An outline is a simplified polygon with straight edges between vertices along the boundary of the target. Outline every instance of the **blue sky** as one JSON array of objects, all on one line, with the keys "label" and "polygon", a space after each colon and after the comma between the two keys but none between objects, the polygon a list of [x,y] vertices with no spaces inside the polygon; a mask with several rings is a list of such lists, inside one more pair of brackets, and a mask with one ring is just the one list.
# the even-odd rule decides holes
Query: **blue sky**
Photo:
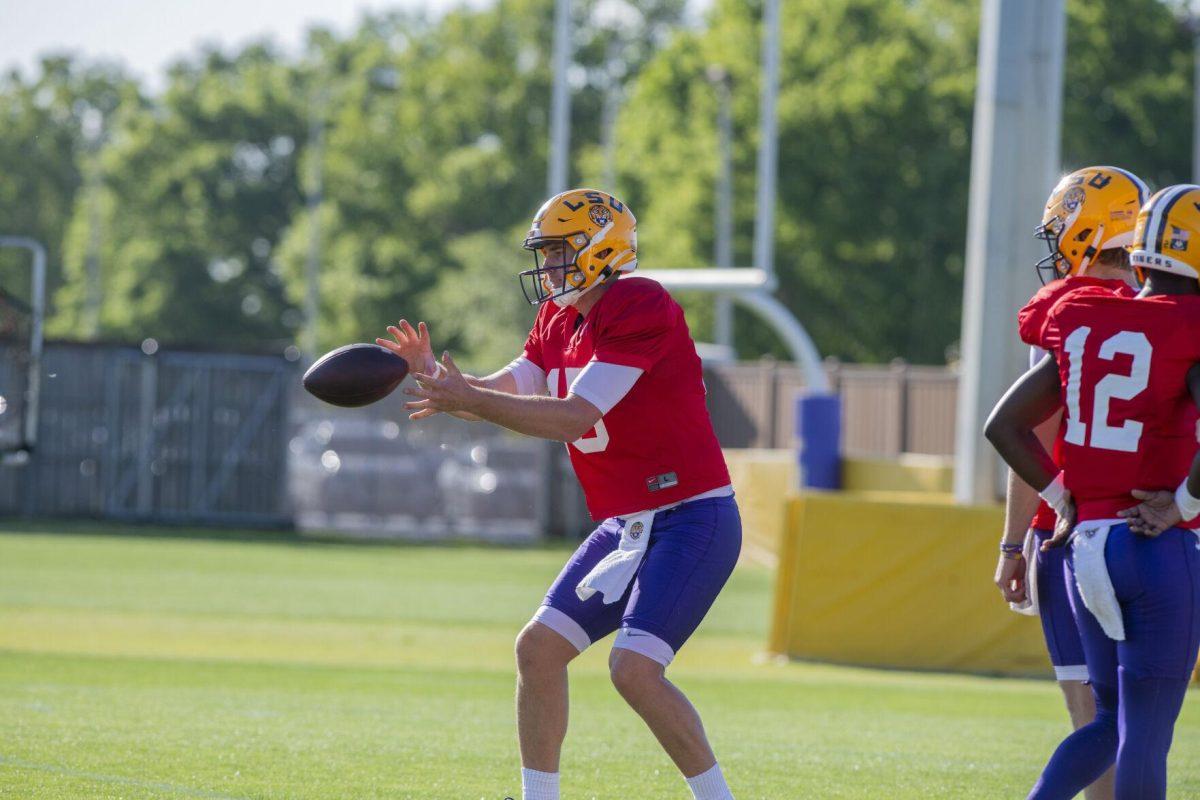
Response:
[{"label": "blue sky", "polygon": [[321,0],[0,0],[0,70],[7,71],[15,65],[29,71],[42,53],[73,51],[95,58],[121,61],[140,77],[156,82],[170,62],[209,41],[231,46],[267,35],[286,47],[294,47],[303,41],[304,31],[313,24],[325,24],[344,31],[350,29],[365,11],[425,7],[438,11],[462,5],[483,6],[492,0],[346,0],[338,1]]},{"label": "blue sky", "polygon": [[[377,12],[392,8],[427,8],[436,12],[463,5],[476,7],[490,5],[491,0],[269,0],[0,0],[0,71],[6,72],[14,66],[29,71],[43,54],[66,51],[81,53],[91,58],[120,61],[136,75],[157,86],[168,63],[208,42],[229,46],[268,36],[288,49],[299,46],[307,28],[320,23],[341,31],[350,30],[365,11]],[[693,11],[707,7],[712,0],[691,0]]]}]

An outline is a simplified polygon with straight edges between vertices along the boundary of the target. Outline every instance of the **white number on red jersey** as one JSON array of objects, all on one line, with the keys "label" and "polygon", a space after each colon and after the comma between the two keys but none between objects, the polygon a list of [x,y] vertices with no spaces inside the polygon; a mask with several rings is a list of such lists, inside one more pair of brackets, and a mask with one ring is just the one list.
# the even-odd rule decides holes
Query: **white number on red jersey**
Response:
[{"label": "white number on red jersey", "polygon": [[[1091,422],[1090,446],[1101,449],[1129,452],[1136,452],[1143,429],[1143,423],[1129,419],[1118,427],[1108,425],[1109,407],[1111,399],[1130,400],[1147,388],[1153,347],[1142,332],[1121,331],[1105,340],[1099,350],[1098,358],[1109,361],[1119,354],[1133,357],[1129,375],[1107,374],[1095,384]],[[1088,439],[1089,424],[1081,419],[1080,400],[1084,346],[1092,330],[1085,326],[1075,329],[1065,340],[1063,348],[1068,361],[1068,377],[1066,391],[1067,428],[1064,437],[1065,441],[1082,447]]]},{"label": "white number on red jersey", "polygon": [[[569,444],[574,447],[581,453],[587,454],[605,451],[609,443],[609,435],[602,419],[599,419],[589,433]],[[565,389],[560,389],[559,377],[560,369],[553,368],[548,372],[547,379],[548,384],[555,397],[563,398],[578,375],[582,372],[582,368],[565,368]]]}]

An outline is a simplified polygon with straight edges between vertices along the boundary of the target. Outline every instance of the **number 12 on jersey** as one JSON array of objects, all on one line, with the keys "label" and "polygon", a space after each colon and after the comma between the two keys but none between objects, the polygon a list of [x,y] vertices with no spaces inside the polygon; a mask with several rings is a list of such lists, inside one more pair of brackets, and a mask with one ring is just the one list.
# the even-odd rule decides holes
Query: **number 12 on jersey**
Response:
[{"label": "number 12 on jersey", "polygon": [[1143,429],[1143,423],[1128,419],[1120,426],[1108,425],[1110,400],[1130,400],[1147,388],[1153,346],[1142,332],[1121,331],[1106,339],[1100,346],[1098,358],[1110,362],[1119,354],[1133,357],[1129,375],[1107,373],[1094,386],[1090,423],[1083,419],[1080,408],[1085,344],[1091,332],[1091,327],[1083,326],[1072,331],[1063,344],[1063,350],[1068,360],[1068,377],[1066,389],[1066,429],[1064,440],[1070,444],[1124,452],[1136,452]]}]

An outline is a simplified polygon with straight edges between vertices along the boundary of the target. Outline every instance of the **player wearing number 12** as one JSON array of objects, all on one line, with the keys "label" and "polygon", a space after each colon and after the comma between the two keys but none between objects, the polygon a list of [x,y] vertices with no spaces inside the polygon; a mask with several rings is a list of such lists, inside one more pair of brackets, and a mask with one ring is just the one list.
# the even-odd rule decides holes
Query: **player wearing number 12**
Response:
[{"label": "player wearing number 12", "polygon": [[[1200,463],[1195,432],[1200,402],[1200,186],[1174,186],[1157,193],[1139,212],[1130,262],[1146,275],[1146,285],[1136,298],[1119,297],[1104,287],[1085,286],[1062,296],[1045,319],[1037,342],[1053,355],[1024,375],[999,403],[988,422],[986,434],[1016,473],[1040,493],[1065,521],[1076,520],[1066,560],[1066,586],[1082,642],[1097,709],[1095,720],[1063,740],[1028,797],[1038,800],[1073,797],[1115,762],[1115,796],[1120,800],[1165,798],[1167,752],[1200,644],[1200,556],[1194,522],[1180,523],[1200,513]],[[1061,403],[1065,408],[1060,470],[1031,431]],[[1155,510],[1136,504],[1134,490],[1175,491],[1170,527],[1149,521]],[[1064,542],[1071,528],[1063,526],[1043,548]]]},{"label": "player wearing number 12", "polygon": [[741,528],[729,475],[706,408],[701,366],[681,308],[656,281],[628,276],[637,266],[636,221],[630,209],[610,194],[582,188],[553,196],[537,212],[523,246],[534,254],[534,267],[519,274],[526,299],[540,307],[522,354],[504,369],[483,379],[460,375],[449,357],[434,365],[425,324],[414,330],[404,322],[390,330],[395,340],[376,340],[420,366],[410,408],[415,419],[441,412],[488,420],[521,433],[564,441],[597,528],[576,550],[517,639],[517,709],[524,800],[559,800],[559,758],[567,727],[567,664],[588,647],[616,631],[609,662],[612,680],[622,696],[644,720],[683,775],[696,800],[728,800],[732,797],[694,706],[665,676],[666,668],[703,619],[731,573],[741,548]]}]

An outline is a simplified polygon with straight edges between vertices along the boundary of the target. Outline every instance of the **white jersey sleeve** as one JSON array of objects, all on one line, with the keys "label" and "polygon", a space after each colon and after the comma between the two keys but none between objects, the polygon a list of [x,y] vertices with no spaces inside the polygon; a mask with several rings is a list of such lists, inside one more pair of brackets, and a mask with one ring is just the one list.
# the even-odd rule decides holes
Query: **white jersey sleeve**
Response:
[{"label": "white jersey sleeve", "polygon": [[546,374],[543,370],[523,355],[515,359],[501,371],[510,373],[516,381],[517,395],[542,395],[547,394],[548,390]]},{"label": "white jersey sleeve", "polygon": [[644,371],[639,368],[591,360],[583,369],[569,387],[569,391],[587,400],[599,409],[603,415],[609,412],[632,388]]}]

